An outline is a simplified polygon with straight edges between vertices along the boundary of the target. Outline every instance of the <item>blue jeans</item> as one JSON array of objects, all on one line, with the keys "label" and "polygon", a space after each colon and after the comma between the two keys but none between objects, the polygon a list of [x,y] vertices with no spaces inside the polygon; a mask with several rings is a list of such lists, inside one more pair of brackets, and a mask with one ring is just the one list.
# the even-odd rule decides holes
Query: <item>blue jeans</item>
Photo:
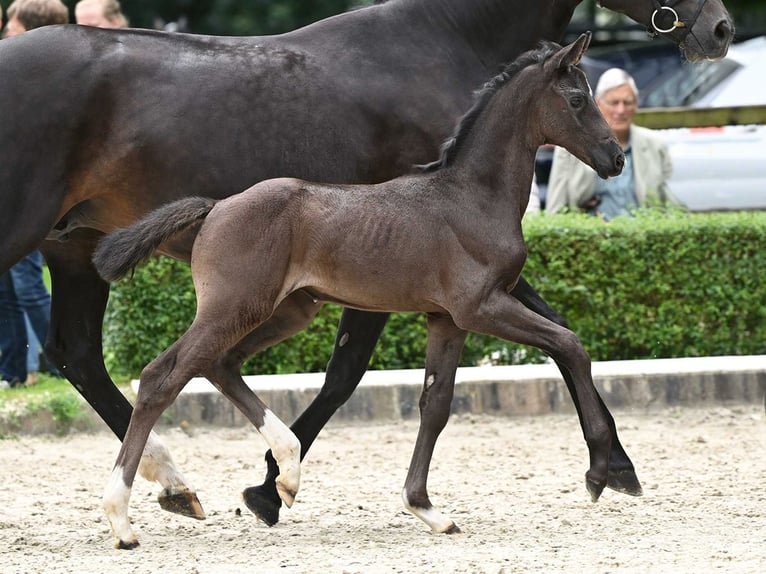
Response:
[{"label": "blue jeans", "polygon": [[42,255],[36,250],[18,263],[7,272],[0,276],[0,374],[2,378],[11,381],[25,381],[27,377],[27,364],[28,342],[24,315],[26,315],[38,340],[44,342],[47,336],[49,326],[51,301],[50,296],[44,284],[42,274]]}]

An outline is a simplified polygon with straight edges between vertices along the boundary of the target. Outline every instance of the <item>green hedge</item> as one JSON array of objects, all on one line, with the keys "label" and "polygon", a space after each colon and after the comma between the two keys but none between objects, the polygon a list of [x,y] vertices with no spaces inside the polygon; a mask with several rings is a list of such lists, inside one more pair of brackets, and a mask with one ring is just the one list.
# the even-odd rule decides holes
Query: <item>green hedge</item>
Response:
[{"label": "green hedge", "polygon": [[[766,212],[699,214],[649,211],[605,224],[594,218],[576,214],[528,217],[524,224],[529,253],[524,273],[546,300],[566,318],[595,360],[764,353],[766,349],[766,290],[761,285],[766,269]],[[186,329],[194,317],[195,300],[188,265],[158,257],[113,288],[105,322],[105,348],[108,365],[113,372],[134,375]],[[248,361],[245,373],[281,373],[323,370],[331,354],[340,308],[327,304],[310,328]],[[393,315],[370,363],[374,369],[423,367],[425,349],[425,321],[419,315]],[[469,366],[492,354],[502,362],[539,362],[545,358],[536,350],[521,347],[488,337],[470,336],[462,362]]]},{"label": "green hedge", "polygon": [[635,218],[618,218],[608,224],[584,215],[567,215],[563,225],[558,216],[531,218],[525,226],[529,248],[529,257],[525,273],[542,294],[569,322],[595,360],[601,360],[766,353],[766,291],[762,284],[766,269],[766,212],[753,212],[690,214],[678,211],[662,212],[647,210],[639,212]]},{"label": "green hedge", "polygon": [[[113,286],[104,324],[104,349],[107,366],[112,373],[118,376],[136,376],[145,365],[180,336],[193,321],[196,304],[189,265],[158,256],[136,271],[132,278],[121,281]],[[341,308],[330,304],[324,306],[310,327],[286,341],[260,353],[246,362],[243,372],[252,374],[308,372],[324,371],[333,349],[337,324],[340,318]],[[426,342],[425,316],[416,314],[396,314],[391,317],[371,359],[370,369],[398,369],[423,367]],[[471,334],[468,339],[463,355],[464,364],[473,365],[486,356],[508,357],[509,345],[493,338]],[[529,353],[521,348],[515,354],[524,357]],[[535,359],[539,362],[546,358],[538,352]]]}]

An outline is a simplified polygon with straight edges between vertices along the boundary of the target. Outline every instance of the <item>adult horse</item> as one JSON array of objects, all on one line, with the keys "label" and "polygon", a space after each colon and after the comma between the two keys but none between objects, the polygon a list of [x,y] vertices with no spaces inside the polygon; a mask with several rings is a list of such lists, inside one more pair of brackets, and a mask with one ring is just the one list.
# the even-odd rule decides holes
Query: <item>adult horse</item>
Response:
[{"label": "adult horse", "polygon": [[620,174],[626,157],[594,101],[584,73],[575,67],[590,42],[590,34],[585,34],[565,49],[551,42],[523,54],[487,84],[443,150],[442,158],[418,173],[375,184],[342,185],[314,183],[292,178],[269,179],[222,201],[192,197],[165,205],[138,222],[103,238],[96,249],[94,265],[105,280],[118,280],[178,233],[196,233],[190,261],[197,298],[197,315],[187,331],[143,370],[135,408],[104,497],[104,505],[119,549],[139,545],[128,516],[128,504],[137,468],[152,427],[186,384],[198,371],[203,373],[244,412],[271,445],[281,472],[277,479],[280,497],[291,507],[300,484],[300,443],[246,385],[237,366],[220,359],[269,318],[288,299],[301,300],[305,317],[290,328],[294,332],[309,325],[324,301],[371,311],[428,313],[428,343],[424,389],[420,398],[421,424],[403,494],[405,506],[438,533],[460,531],[454,522],[432,506],[425,486],[436,439],[448,421],[458,361],[468,330],[542,348],[571,374],[583,411],[583,428],[591,458],[585,482],[595,501],[607,483],[611,425],[593,384],[589,357],[572,332],[528,309],[507,294],[518,279],[527,255],[520,223],[529,197],[536,149],[545,142],[563,146],[604,178]]},{"label": "adult horse", "polygon": [[[3,233],[0,272],[40,246],[52,274],[53,307],[46,353],[121,440],[130,421],[131,406],[111,382],[102,359],[101,328],[109,287],[96,273],[89,258],[100,235],[131,223],[153,208],[183,196],[214,192],[223,198],[270,177],[291,176],[326,182],[380,182],[407,172],[412,164],[433,160],[452,123],[471,104],[471,91],[517,55],[541,39],[560,40],[579,0],[395,0],[336,16],[287,34],[268,37],[228,38],[66,26],[40,29],[0,42],[0,109],[8,114],[0,124],[0,229]],[[733,36],[733,24],[720,0],[602,0],[601,5],[623,13],[677,42],[689,60],[723,57]],[[358,385],[387,315],[345,310],[323,388],[313,404],[292,426],[305,454],[321,428]],[[159,501],[166,508],[199,517],[204,514],[196,501],[187,507],[187,485],[158,439],[151,438],[140,473],[165,487]],[[301,315],[299,307],[286,304],[228,360],[236,363],[276,338]],[[269,523],[277,522],[280,503],[274,483],[277,467],[267,454],[269,469],[264,486],[247,490],[248,506]],[[609,486],[632,493],[641,492],[632,464],[621,447],[613,425]],[[511,294],[529,308],[561,321],[522,279]],[[161,250],[168,255],[188,260],[191,243],[179,237]],[[562,373],[579,414],[579,399],[568,374]]]}]

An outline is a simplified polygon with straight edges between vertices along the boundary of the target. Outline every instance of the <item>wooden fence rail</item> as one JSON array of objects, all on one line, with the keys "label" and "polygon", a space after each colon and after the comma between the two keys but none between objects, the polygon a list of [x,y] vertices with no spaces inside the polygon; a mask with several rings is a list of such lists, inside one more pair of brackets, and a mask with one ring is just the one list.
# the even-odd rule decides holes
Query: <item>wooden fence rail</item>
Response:
[{"label": "wooden fence rail", "polygon": [[723,108],[649,108],[638,110],[635,116],[635,124],[655,129],[708,127],[734,125],[766,124],[766,105]]}]

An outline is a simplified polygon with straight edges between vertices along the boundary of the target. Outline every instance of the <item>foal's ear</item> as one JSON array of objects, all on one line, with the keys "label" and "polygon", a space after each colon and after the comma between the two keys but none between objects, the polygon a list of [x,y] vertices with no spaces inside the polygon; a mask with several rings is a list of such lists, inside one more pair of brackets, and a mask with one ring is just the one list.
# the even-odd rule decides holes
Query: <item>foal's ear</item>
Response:
[{"label": "foal's ear", "polygon": [[577,65],[590,44],[592,34],[589,32],[585,32],[573,43],[560,49],[551,59],[553,65],[559,69]]}]

